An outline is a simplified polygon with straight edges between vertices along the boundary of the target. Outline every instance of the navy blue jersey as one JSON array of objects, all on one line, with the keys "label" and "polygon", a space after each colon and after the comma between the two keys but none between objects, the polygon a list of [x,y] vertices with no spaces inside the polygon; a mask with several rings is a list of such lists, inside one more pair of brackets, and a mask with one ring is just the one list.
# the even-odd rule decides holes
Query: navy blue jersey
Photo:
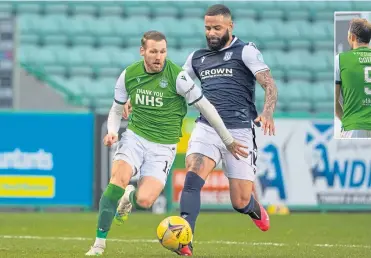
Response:
[{"label": "navy blue jersey", "polygon": [[[191,54],[183,67],[194,80],[196,77],[200,80],[202,90],[205,97],[214,105],[226,126],[228,129],[241,128],[251,128],[253,120],[257,117],[257,113],[255,105],[255,85],[256,83],[255,74],[261,71],[270,69],[264,62],[262,55],[253,43],[245,43],[235,37],[229,46],[218,51],[214,51],[207,49],[199,49]],[[208,124],[207,120],[200,114],[198,121]]]}]

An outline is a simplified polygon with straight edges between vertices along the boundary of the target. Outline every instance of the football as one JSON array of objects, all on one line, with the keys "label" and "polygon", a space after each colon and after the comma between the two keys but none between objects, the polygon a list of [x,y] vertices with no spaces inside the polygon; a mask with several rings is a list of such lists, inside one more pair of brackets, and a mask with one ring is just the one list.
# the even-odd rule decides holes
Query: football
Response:
[{"label": "football", "polygon": [[170,216],[161,221],[157,228],[157,236],[159,240],[163,247],[172,251],[176,251],[187,245],[191,242],[192,238],[192,232],[191,228],[189,224],[186,220],[181,217],[177,216]]}]

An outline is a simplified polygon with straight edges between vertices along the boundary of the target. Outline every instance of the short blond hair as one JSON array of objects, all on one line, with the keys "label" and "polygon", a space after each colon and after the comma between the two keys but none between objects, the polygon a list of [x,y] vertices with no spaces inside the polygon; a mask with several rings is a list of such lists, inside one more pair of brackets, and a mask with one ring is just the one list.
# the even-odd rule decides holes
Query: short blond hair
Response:
[{"label": "short blond hair", "polygon": [[164,34],[158,31],[151,30],[153,31],[148,31],[144,33],[142,38],[141,41],[141,46],[144,47],[145,47],[146,41],[149,40],[160,41],[165,40],[167,43],[166,36]]},{"label": "short blond hair", "polygon": [[371,35],[371,25],[366,19],[360,18],[355,18],[350,21],[350,23],[349,32],[355,35],[358,43],[363,43],[368,44],[370,43]]}]

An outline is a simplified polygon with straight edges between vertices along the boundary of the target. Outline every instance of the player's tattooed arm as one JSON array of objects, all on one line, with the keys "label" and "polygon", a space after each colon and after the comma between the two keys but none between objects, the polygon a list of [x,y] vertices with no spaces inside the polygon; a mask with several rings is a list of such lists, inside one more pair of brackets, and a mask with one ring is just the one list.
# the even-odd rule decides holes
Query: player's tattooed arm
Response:
[{"label": "player's tattooed arm", "polygon": [[277,98],[278,94],[277,92],[277,88],[275,84],[272,76],[269,70],[265,70],[267,71],[263,71],[256,74],[256,78],[258,82],[262,87],[265,91],[265,102],[263,112],[272,116],[276,106]]},{"label": "player's tattooed arm", "polygon": [[278,93],[277,88],[275,84],[272,76],[269,70],[259,72],[255,75],[257,82],[262,86],[265,91],[265,101],[263,111],[254,122],[260,122],[262,125],[262,130],[264,130],[264,134],[266,134],[268,130],[269,135],[275,135],[275,128],[273,120],[273,114],[276,106]]}]

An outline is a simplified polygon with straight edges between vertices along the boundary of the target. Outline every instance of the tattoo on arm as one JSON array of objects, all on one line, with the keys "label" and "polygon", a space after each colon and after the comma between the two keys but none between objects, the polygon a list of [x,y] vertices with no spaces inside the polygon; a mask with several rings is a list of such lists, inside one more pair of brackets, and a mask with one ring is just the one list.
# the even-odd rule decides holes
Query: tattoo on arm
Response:
[{"label": "tattoo on arm", "polygon": [[277,98],[278,93],[277,92],[277,88],[275,84],[271,74],[269,70],[265,71],[263,71],[256,74],[256,78],[258,82],[262,87],[265,91],[265,100],[263,112],[267,113],[271,115],[272,115],[275,109]]}]

